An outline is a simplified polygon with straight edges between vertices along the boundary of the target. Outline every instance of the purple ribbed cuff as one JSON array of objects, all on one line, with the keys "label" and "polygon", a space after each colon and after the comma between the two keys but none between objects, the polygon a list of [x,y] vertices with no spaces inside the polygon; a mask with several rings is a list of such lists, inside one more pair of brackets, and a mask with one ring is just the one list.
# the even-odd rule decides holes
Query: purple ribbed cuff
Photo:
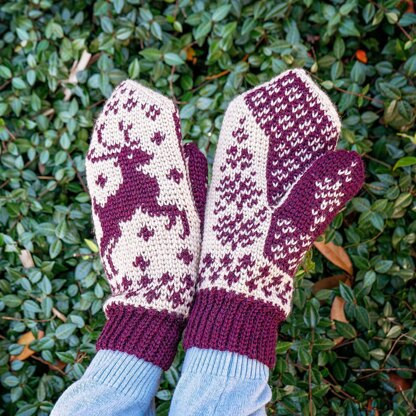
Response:
[{"label": "purple ribbed cuff", "polygon": [[235,352],[257,360],[272,368],[275,364],[275,350],[277,339],[278,324],[285,320],[285,314],[278,308],[258,300],[252,299],[240,294],[231,293],[221,289],[211,289],[198,292],[185,332],[184,341],[184,349],[195,347],[206,349]]},{"label": "purple ribbed cuff", "polygon": [[185,324],[185,320],[178,316],[165,311],[161,312],[141,307],[134,307],[129,305],[119,304],[111,304],[106,309],[106,314],[108,319],[101,334],[96,346],[97,350],[109,350],[125,352],[152,363],[160,367],[166,371],[171,365],[177,351],[177,347]]}]

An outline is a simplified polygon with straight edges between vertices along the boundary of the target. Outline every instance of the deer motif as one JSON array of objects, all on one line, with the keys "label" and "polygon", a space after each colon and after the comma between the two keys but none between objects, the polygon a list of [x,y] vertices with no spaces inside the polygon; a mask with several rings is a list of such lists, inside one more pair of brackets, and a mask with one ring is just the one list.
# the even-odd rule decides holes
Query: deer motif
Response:
[{"label": "deer motif", "polygon": [[[180,209],[174,204],[159,204],[158,200],[160,189],[157,178],[149,174],[143,172],[142,167],[150,163],[154,156],[141,149],[139,139],[131,140],[130,131],[133,126],[120,120],[118,128],[124,139],[122,144],[107,144],[103,137],[105,129],[105,123],[101,123],[96,130],[98,142],[109,151],[105,155],[96,156],[96,148],[91,148],[86,158],[92,163],[114,159],[114,166],[119,167],[121,171],[122,181],[115,194],[109,196],[104,206],[100,205],[94,197],[92,203],[94,213],[99,219],[102,230],[102,235],[100,243],[100,256],[105,259],[110,268],[111,274],[107,270],[104,260],[103,263],[109,278],[118,274],[112,259],[112,252],[122,234],[121,223],[130,221],[138,209],[152,217],[159,217],[164,216],[168,218],[168,223],[165,227],[169,230],[176,224],[178,217],[181,221],[183,230],[180,236],[184,240],[190,233],[188,219],[185,211]],[[106,180],[100,175],[96,183],[105,186]]]}]

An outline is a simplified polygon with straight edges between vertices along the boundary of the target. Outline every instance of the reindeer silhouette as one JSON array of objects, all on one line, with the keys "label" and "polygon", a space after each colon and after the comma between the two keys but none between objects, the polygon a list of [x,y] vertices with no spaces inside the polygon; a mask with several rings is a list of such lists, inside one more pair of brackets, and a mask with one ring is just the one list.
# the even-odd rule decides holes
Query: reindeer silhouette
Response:
[{"label": "reindeer silhouette", "polygon": [[[142,167],[150,163],[154,156],[141,149],[139,139],[131,140],[130,131],[133,126],[120,121],[118,127],[124,138],[123,144],[108,145],[102,136],[105,129],[105,123],[101,123],[96,130],[98,142],[109,151],[105,155],[95,156],[96,148],[91,148],[86,158],[92,163],[114,159],[114,166],[120,168],[123,180],[115,194],[109,196],[104,206],[100,205],[94,197],[92,203],[94,212],[99,218],[103,234],[100,243],[100,254],[103,259],[107,260],[111,273],[107,270],[104,260],[103,264],[109,278],[118,273],[112,260],[112,252],[122,234],[121,223],[130,221],[138,209],[152,217],[166,217],[170,220],[165,227],[169,230],[176,224],[177,218],[181,219],[183,230],[180,236],[183,240],[190,234],[188,219],[185,211],[180,209],[174,204],[161,205],[158,201],[160,190],[157,178],[143,172]],[[105,187],[106,179],[99,175],[96,184]]]}]

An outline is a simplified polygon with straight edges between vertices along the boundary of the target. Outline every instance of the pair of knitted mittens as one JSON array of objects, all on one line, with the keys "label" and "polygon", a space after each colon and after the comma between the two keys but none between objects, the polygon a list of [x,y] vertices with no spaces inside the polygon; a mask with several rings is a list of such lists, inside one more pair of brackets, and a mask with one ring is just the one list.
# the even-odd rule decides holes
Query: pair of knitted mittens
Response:
[{"label": "pair of knitted mittens", "polygon": [[[184,348],[198,347],[240,353],[270,366],[274,365],[278,325],[289,315],[293,290],[293,276],[306,251],[345,205],[361,188],[364,176],[362,161],[356,152],[334,151],[340,131],[340,120],[332,103],[303,70],[289,70],[273,80],[235,98],[226,111],[214,162],[212,180],[205,209],[207,167],[205,158],[194,145],[182,145],[178,113],[171,101],[131,81],[125,81],[115,90],[96,123],[87,161],[87,177],[92,199],[94,223],[102,260],[113,294],[104,306],[108,320],[96,348],[125,351],[167,369],[172,362],[182,330],[185,326]],[[203,239],[200,232],[205,208]]]}]

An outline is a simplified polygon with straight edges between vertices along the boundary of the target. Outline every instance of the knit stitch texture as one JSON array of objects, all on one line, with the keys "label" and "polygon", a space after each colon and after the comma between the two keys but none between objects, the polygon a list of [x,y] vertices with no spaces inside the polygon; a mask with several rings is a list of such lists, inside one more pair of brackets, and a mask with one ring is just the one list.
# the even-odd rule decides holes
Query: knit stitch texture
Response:
[{"label": "knit stitch texture", "polygon": [[306,251],[348,201],[359,191],[363,181],[363,167],[360,157],[354,152],[334,151],[340,130],[340,120],[329,98],[320,90],[303,70],[290,70],[276,78],[236,98],[230,105],[225,115],[213,168],[213,175],[207,203],[197,296],[185,334],[184,346],[216,349],[236,352],[258,360],[272,367],[274,363],[278,324],[286,319],[290,311],[293,291],[293,276]]},{"label": "knit stitch texture", "polygon": [[92,201],[93,219],[102,262],[113,293],[104,306],[108,321],[97,344],[97,349],[111,349],[129,353],[145,359],[165,369],[170,366],[193,299],[199,255],[202,219],[205,204],[207,167],[205,158],[194,145],[183,148],[178,111],[170,100],[128,79],[120,84],[106,103],[95,125],[90,147],[86,160],[87,179]]}]

